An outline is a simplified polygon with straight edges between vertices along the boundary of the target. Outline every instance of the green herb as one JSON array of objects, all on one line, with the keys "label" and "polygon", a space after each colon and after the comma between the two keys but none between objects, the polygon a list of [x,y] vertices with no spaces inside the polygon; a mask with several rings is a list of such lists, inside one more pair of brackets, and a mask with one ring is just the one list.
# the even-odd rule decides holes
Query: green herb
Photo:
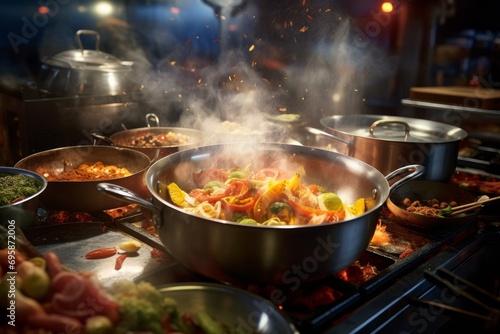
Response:
[{"label": "green herb", "polygon": [[5,175],[0,177],[0,206],[12,204],[15,201],[19,199],[23,199],[31,196],[35,194],[39,191],[40,187],[33,178],[31,178],[25,175]]}]

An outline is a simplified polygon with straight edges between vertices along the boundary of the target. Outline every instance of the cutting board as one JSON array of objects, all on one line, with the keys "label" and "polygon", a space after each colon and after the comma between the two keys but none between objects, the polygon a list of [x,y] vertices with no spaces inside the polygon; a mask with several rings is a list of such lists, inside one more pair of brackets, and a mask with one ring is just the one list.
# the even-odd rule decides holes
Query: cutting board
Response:
[{"label": "cutting board", "polygon": [[491,110],[500,110],[500,90],[486,88],[457,86],[445,87],[439,86],[441,87],[412,87],[410,91],[410,99],[417,101],[421,101],[448,104],[458,106]]}]

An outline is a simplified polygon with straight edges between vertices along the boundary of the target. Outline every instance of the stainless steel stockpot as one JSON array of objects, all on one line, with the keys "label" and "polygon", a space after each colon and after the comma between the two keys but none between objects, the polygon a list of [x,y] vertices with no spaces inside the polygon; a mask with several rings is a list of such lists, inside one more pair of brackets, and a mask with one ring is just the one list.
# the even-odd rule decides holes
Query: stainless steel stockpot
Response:
[{"label": "stainless steel stockpot", "polygon": [[461,140],[467,137],[467,132],[460,128],[439,122],[406,117],[360,114],[362,115],[338,115],[322,118],[320,122],[327,132],[333,135],[331,138],[344,143],[346,149],[345,154],[366,162],[384,174],[388,173],[400,167],[410,164],[421,164],[427,169],[421,179],[442,182],[448,182],[455,171],[456,167]]}]

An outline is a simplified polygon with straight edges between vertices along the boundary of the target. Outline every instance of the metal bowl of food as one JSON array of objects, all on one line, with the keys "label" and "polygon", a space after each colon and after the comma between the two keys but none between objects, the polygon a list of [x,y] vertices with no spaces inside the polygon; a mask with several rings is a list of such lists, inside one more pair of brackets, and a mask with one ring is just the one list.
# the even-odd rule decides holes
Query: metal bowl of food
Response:
[{"label": "metal bowl of food", "polygon": [[103,180],[130,188],[146,197],[150,196],[145,184],[144,175],[150,164],[150,159],[143,153],[130,149],[107,146],[82,145],[78,146],[63,147],[40,152],[27,156],[16,163],[14,167],[23,168],[38,173],[48,181],[47,189],[40,198],[40,206],[48,210],[60,210],[94,212],[124,206],[122,202],[109,197],[96,190],[96,185]]},{"label": "metal bowl of food", "polygon": [[163,296],[175,300],[180,314],[187,314],[192,316],[199,312],[203,312],[207,314],[218,323],[223,326],[231,330],[227,332],[244,333],[298,333],[292,322],[273,304],[269,301],[257,295],[235,287],[220,284],[208,283],[183,283],[179,284],[166,285],[158,288]]},{"label": "metal bowl of food", "polygon": [[35,222],[40,200],[40,196],[45,190],[47,186],[47,180],[35,172],[24,169],[11,167],[0,167],[0,211],[1,225],[8,228],[27,228]]}]

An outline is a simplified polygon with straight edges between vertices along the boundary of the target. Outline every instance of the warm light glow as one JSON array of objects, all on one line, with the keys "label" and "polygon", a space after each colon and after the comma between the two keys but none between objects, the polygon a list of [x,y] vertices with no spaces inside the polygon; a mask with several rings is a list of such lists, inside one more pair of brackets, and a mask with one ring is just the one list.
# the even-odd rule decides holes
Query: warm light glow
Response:
[{"label": "warm light glow", "polygon": [[38,13],[43,14],[48,14],[49,12],[49,8],[46,6],[42,6],[38,7]]},{"label": "warm light glow", "polygon": [[106,16],[111,14],[113,11],[113,6],[108,2],[106,2],[102,1],[104,2],[99,2],[95,5],[94,9],[97,14],[102,16]]},{"label": "warm light glow", "polygon": [[389,13],[393,11],[393,4],[390,2],[383,2],[381,6],[381,10],[384,12]]}]

